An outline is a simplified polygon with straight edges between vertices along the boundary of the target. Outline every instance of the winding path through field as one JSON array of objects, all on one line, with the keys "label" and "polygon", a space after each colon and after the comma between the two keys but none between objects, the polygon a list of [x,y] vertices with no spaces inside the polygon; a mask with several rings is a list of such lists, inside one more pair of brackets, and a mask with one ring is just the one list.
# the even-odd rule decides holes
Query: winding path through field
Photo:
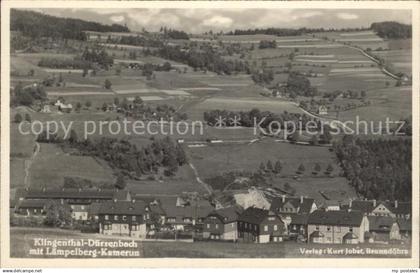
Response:
[{"label": "winding path through field", "polygon": [[40,150],[40,146],[38,142],[35,142],[35,148],[34,152],[30,158],[31,159],[25,160],[25,167],[24,171],[25,171],[24,183],[25,187],[29,188],[29,181],[30,169],[33,163],[33,161],[38,154]]},{"label": "winding path through field", "polygon": [[211,187],[204,182],[203,182],[199,176],[198,172],[194,165],[191,163],[189,163],[190,168],[192,169],[196,178],[196,181],[204,187],[209,194],[213,193],[212,192],[212,191]]}]

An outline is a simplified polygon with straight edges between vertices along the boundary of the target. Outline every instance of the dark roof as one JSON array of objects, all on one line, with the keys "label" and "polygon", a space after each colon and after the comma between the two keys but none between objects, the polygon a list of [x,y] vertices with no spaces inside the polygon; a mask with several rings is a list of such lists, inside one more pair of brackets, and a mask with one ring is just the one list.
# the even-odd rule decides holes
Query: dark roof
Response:
[{"label": "dark roof", "polygon": [[355,210],[360,211],[364,213],[369,213],[375,208],[374,205],[374,201],[372,200],[355,200],[351,201],[351,206],[349,203],[349,207],[351,210]]},{"label": "dark roof", "polygon": [[26,190],[21,188],[16,194],[17,196],[26,198],[27,199],[97,199],[110,200],[114,199],[121,200],[122,197],[124,201],[125,199],[124,197],[128,195],[127,191],[119,191],[111,189],[101,189],[103,190],[95,189],[64,189],[60,190],[54,189],[30,189]]},{"label": "dark roof", "polygon": [[133,201],[107,201],[109,202],[105,202],[101,203],[98,214],[107,214],[128,215],[144,215],[146,210],[147,204],[143,202],[139,201],[131,202]]},{"label": "dark roof", "polygon": [[233,207],[229,207],[216,210],[210,213],[209,216],[213,215],[220,218],[223,223],[228,223],[233,222],[237,220],[242,211],[242,209],[238,206],[231,206]]},{"label": "dark roof", "polygon": [[396,221],[395,219],[391,217],[379,216],[368,216],[369,224],[369,229],[370,231],[381,232],[389,232],[392,226]]},{"label": "dark roof", "polygon": [[89,206],[88,213],[90,215],[95,215],[99,214],[100,209],[101,205],[102,204],[98,202],[94,202]]},{"label": "dark roof", "polygon": [[23,208],[24,209],[28,208],[41,209],[45,208],[47,201],[43,200],[22,200],[17,203],[17,207],[15,208],[19,209]]},{"label": "dark roof", "polygon": [[310,214],[308,220],[308,224],[322,225],[341,226],[360,226],[363,218],[363,214],[359,211],[345,211],[341,210],[337,211],[329,211],[317,210]]},{"label": "dark roof", "polygon": [[205,218],[210,212],[214,210],[214,207],[206,200],[193,201],[188,204],[190,205],[181,206],[177,206],[178,200],[177,196],[171,196],[167,197],[159,197],[157,201],[158,201],[159,205],[162,209],[166,216],[170,218],[176,218],[176,223],[183,222],[183,218]]},{"label": "dark roof", "polygon": [[291,224],[294,225],[306,225],[308,221],[309,215],[310,214],[292,214],[290,215],[291,219]]},{"label": "dark roof", "polygon": [[357,235],[353,234],[355,233],[349,232],[347,233],[343,236],[343,240],[347,240],[358,239]]},{"label": "dark roof", "polygon": [[[411,209],[412,205],[411,202],[403,202],[399,201],[395,207],[396,203],[397,202],[388,201],[363,200],[353,200],[351,203],[351,207],[349,204],[348,208],[360,211],[364,213],[368,213],[372,212],[375,208],[381,204],[382,204],[389,210],[393,213],[396,214],[402,214],[404,215],[411,214]],[[348,207],[344,207],[342,208],[346,208]]]},{"label": "dark roof", "polygon": [[314,202],[314,199],[308,198],[303,198],[302,203],[301,202],[301,198],[299,197],[285,197],[284,199],[284,203],[282,197],[276,197],[272,199],[270,210],[273,211],[278,212],[285,204],[289,203],[293,205],[294,207],[298,209],[298,213],[310,213],[312,206]]},{"label": "dark roof", "polygon": [[310,236],[312,238],[320,238],[324,237],[324,234],[319,231],[315,231],[311,233]]},{"label": "dark roof", "polygon": [[255,224],[259,224],[264,221],[267,216],[268,216],[269,212],[270,211],[254,207],[249,207],[239,216],[238,220],[244,222]]},{"label": "dark roof", "polygon": [[[404,215],[411,214],[412,205],[411,202],[395,202],[387,201],[385,202],[380,202],[383,204],[392,212],[396,214],[402,214]],[[396,205],[398,206],[395,206]]]}]

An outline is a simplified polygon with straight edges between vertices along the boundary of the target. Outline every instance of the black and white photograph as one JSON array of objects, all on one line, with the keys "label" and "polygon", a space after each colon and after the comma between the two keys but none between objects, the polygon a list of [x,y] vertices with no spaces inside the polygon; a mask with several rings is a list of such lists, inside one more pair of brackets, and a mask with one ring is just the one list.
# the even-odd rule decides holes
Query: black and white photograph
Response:
[{"label": "black and white photograph", "polygon": [[7,21],[7,45],[5,54],[2,34],[2,63],[7,60],[7,81],[2,80],[2,166],[2,196],[9,196],[2,208],[2,229],[7,228],[8,243],[2,243],[2,251],[17,264],[25,259],[51,261],[58,258],[71,260],[120,259],[135,261],[150,258],[207,259],[254,259],[264,264],[264,259],[293,259],[297,263],[310,259],[381,259],[391,263],[403,258],[409,267],[418,256],[418,146],[418,111],[412,112],[418,101],[418,63],[414,64],[413,57],[418,52],[418,18],[414,14],[415,5],[390,9],[383,4],[367,8],[355,3],[354,7],[323,7],[253,5],[209,7],[147,5],[107,7],[105,2],[84,5],[14,6],[9,1]]}]

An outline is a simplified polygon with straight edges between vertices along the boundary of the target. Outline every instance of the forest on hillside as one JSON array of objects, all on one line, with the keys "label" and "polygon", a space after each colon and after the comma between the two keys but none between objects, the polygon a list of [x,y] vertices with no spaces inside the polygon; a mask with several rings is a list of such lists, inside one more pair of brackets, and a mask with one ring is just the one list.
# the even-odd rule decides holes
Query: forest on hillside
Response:
[{"label": "forest on hillside", "polygon": [[382,38],[391,39],[404,39],[411,38],[412,34],[412,30],[411,25],[401,24],[401,23],[389,21],[390,22],[383,22],[375,23],[371,24],[371,29],[376,32],[376,34]]},{"label": "forest on hillside", "polygon": [[356,139],[351,136],[345,136],[340,144],[335,145],[335,150],[339,161],[343,169],[344,174],[358,193],[365,197],[370,199],[387,200],[411,200],[412,186],[411,173],[412,175],[412,146],[411,139]]},{"label": "forest on hillside", "polygon": [[11,31],[19,31],[24,35],[32,38],[49,37],[56,39],[66,39],[85,40],[85,35],[83,31],[114,32],[129,32],[129,30],[126,26],[118,25],[119,24],[105,25],[100,23],[70,18],[61,18],[32,11],[24,10],[12,9],[10,17],[10,27]]}]

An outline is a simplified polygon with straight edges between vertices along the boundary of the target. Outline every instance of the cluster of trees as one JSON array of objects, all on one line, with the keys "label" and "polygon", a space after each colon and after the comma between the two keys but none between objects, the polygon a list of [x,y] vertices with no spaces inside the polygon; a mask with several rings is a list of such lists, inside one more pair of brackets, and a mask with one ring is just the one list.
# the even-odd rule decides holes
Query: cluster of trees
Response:
[{"label": "cluster of trees", "polygon": [[411,25],[404,24],[393,21],[387,21],[385,22],[372,23],[371,25],[371,29],[376,32],[376,34],[382,38],[391,39],[404,39],[411,38],[412,36],[412,29]]},{"label": "cluster of trees", "polygon": [[123,36],[116,40],[113,40],[109,38],[107,41],[109,43],[115,43],[120,44],[137,46],[150,47],[159,47],[163,45],[163,41],[156,39],[151,38],[153,37],[146,38],[142,36],[138,35],[136,36],[132,35],[134,36]]},{"label": "cluster of trees", "polygon": [[164,175],[171,176],[175,174],[179,167],[187,163],[187,157],[182,147],[174,142],[168,137],[162,138],[152,138],[152,143],[144,147],[140,148],[126,140],[120,140],[113,138],[104,137],[97,139],[78,140],[77,135],[73,132],[71,136],[64,144],[76,149],[80,155],[95,156],[107,161],[112,167],[122,170],[125,174],[138,176],[158,173],[159,168],[164,168]]},{"label": "cluster of trees", "polygon": [[204,46],[201,51],[195,50],[184,51],[179,47],[163,46],[155,53],[160,57],[182,63],[188,64],[195,69],[199,69],[212,71],[221,74],[223,73],[229,75],[235,72],[241,72],[250,73],[250,69],[248,64],[246,61],[238,60],[227,60],[223,59],[221,55],[209,47],[205,48]]},{"label": "cluster of trees", "polygon": [[129,29],[125,26],[116,24],[108,25],[101,24],[96,22],[86,21],[78,19],[67,18],[63,18],[47,15],[41,13],[19,9],[12,9],[10,16],[10,27],[11,31],[19,31],[23,34],[32,38],[47,37],[51,37],[57,39],[65,39],[86,40],[86,36],[83,31],[114,32],[129,32]]},{"label": "cluster of trees", "polygon": [[12,92],[11,101],[11,105],[16,106],[22,105],[26,106],[30,106],[33,104],[37,101],[44,101],[47,99],[47,95],[45,91],[42,86],[38,84],[34,85],[24,86],[20,83],[18,83],[11,92]]},{"label": "cluster of trees", "polygon": [[224,121],[224,126],[229,127],[234,126],[253,127],[258,124],[260,124],[261,128],[267,128],[272,122],[273,124],[273,129],[277,129],[273,121],[277,121],[282,126],[287,122],[291,123],[294,122],[297,127],[300,120],[302,123],[302,129],[310,120],[314,120],[320,127],[319,120],[313,118],[309,116],[304,114],[284,112],[280,114],[273,113],[269,111],[260,111],[257,107],[247,112],[243,111],[238,112],[226,110],[212,110],[208,112],[206,110],[204,113],[204,120],[207,124],[211,126],[215,126],[219,125],[219,119]]},{"label": "cluster of trees", "polygon": [[90,63],[94,63],[99,65],[105,69],[108,69],[110,65],[111,66],[112,66],[114,61],[112,56],[109,55],[104,48],[100,48],[96,47],[89,48],[87,45],[80,57],[81,60]]},{"label": "cluster of trees", "polygon": [[277,45],[275,40],[271,41],[267,40],[261,40],[259,44],[259,48],[261,49],[270,48],[276,48],[277,46]]},{"label": "cluster of trees", "polygon": [[289,95],[290,97],[294,98],[298,96],[313,97],[317,95],[318,91],[316,87],[312,87],[310,81],[305,76],[295,72],[293,72],[289,74],[289,75],[286,86],[286,90],[285,90]]},{"label": "cluster of trees", "polygon": [[303,27],[298,29],[288,28],[263,28],[249,29],[245,30],[237,29],[233,31],[227,32],[226,35],[248,35],[263,34],[267,35],[286,36],[297,36],[301,35],[322,32],[332,32],[336,31],[345,32],[358,31],[367,30],[367,28],[344,28],[338,29],[330,28],[326,29],[322,28],[307,28]]},{"label": "cluster of trees", "polygon": [[367,198],[374,198],[380,200],[411,200],[412,188],[411,171],[412,173],[412,146],[411,139],[356,139],[350,135],[346,135],[340,143],[335,145],[335,151],[345,175],[357,192]]},{"label": "cluster of trees", "polygon": [[274,74],[272,70],[270,69],[263,69],[259,70],[256,70],[252,72],[252,76],[251,76],[254,82],[257,84],[263,85],[268,84],[272,82],[274,78]]},{"label": "cluster of trees", "polygon": [[84,60],[78,59],[68,59],[60,58],[42,57],[38,63],[38,66],[43,67],[62,69],[78,69],[91,68],[92,64],[91,63]]},{"label": "cluster of trees", "polygon": [[239,189],[248,188],[254,186],[259,186],[265,184],[265,179],[263,175],[258,172],[232,171],[204,179],[205,183],[211,186],[212,190],[218,190],[222,191],[225,189]]},{"label": "cluster of trees", "polygon": [[186,32],[173,29],[168,29],[165,27],[163,28],[161,28],[161,32],[163,32],[165,36],[165,38],[176,39],[180,39],[189,40],[189,37],[187,33]]},{"label": "cluster of trees", "polygon": [[[20,123],[23,121],[23,118],[21,114],[20,113],[16,113],[14,117],[14,122],[19,124]],[[30,123],[32,120],[30,115],[28,114],[30,113],[25,113],[24,117],[26,121]]]},{"label": "cluster of trees", "polygon": [[283,167],[280,161],[278,159],[274,165],[273,164],[271,161],[272,160],[268,160],[266,164],[263,162],[260,163],[259,169],[261,173],[269,173],[280,174]]}]

